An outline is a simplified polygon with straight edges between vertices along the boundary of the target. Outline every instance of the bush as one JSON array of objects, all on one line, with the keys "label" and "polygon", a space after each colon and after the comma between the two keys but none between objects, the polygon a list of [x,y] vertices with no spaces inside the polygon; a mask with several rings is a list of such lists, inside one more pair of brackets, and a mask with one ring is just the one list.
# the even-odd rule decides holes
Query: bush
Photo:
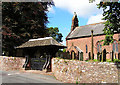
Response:
[{"label": "bush", "polygon": [[120,60],[116,59],[114,59],[113,62],[115,63],[116,62],[120,62]]},{"label": "bush", "polygon": [[93,61],[98,62],[98,60],[97,59],[93,59]]},{"label": "bush", "polygon": [[111,59],[107,59],[106,62],[112,62]]}]

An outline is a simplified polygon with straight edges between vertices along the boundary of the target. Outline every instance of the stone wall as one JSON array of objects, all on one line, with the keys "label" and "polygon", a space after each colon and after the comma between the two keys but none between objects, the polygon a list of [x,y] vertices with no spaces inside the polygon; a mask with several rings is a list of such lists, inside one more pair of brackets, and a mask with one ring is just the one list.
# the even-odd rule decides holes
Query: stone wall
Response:
[{"label": "stone wall", "polygon": [[84,61],[72,60],[68,60],[53,58],[52,61],[52,70],[54,74],[54,75],[57,79],[67,83],[77,83],[75,82],[84,83],[117,83],[118,81],[118,70],[115,64],[114,63],[104,62],[88,62]]},{"label": "stone wall", "polygon": [[0,70],[22,70],[23,68],[22,67],[25,62],[25,58],[19,57],[12,57],[0,56]]}]

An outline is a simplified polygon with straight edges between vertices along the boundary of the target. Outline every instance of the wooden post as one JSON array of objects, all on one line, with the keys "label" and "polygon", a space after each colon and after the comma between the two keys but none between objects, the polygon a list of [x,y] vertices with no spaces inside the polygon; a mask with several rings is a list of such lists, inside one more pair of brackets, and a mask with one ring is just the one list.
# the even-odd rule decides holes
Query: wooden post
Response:
[{"label": "wooden post", "polygon": [[89,60],[91,60],[91,53],[89,51]]},{"label": "wooden post", "polygon": [[93,60],[93,46],[94,48],[93,41],[93,30],[91,30],[91,34],[92,32],[91,37],[91,60]]},{"label": "wooden post", "polygon": [[102,50],[102,59],[101,59],[103,63],[103,58],[104,54]]},{"label": "wooden post", "polygon": [[114,52],[112,50],[112,59],[111,59],[113,62],[114,58]]},{"label": "wooden post", "polygon": [[29,56],[29,70],[31,70],[31,58],[29,54],[28,58]]},{"label": "wooden post", "polygon": [[120,61],[120,53],[118,53],[118,58]]},{"label": "wooden post", "polygon": [[72,52],[72,59],[74,59],[74,52]]},{"label": "wooden post", "polygon": [[102,59],[102,53],[100,53],[100,62]]}]

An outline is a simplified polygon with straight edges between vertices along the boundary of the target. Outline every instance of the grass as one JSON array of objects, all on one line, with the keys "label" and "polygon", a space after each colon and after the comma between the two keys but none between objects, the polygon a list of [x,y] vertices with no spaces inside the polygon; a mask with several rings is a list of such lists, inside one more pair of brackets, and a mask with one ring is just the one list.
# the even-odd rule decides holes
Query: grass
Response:
[{"label": "grass", "polygon": [[[110,59],[108,59],[104,62],[115,62],[113,63],[118,62],[120,62],[120,60],[116,59],[113,60],[113,61]],[[87,62],[103,62],[96,59],[94,59],[92,60],[84,60]]]},{"label": "grass", "polygon": [[100,62],[96,59],[92,59],[94,60],[84,60],[87,62]]},{"label": "grass", "polygon": [[[113,61],[110,59],[106,59],[105,63],[106,62],[115,62],[113,63],[118,62],[120,62],[120,60],[116,59],[113,60]],[[96,59],[94,59],[92,60],[84,60],[87,62],[103,62]],[[59,57],[55,57],[59,59],[64,59],[60,57]],[[75,59],[67,59],[70,60],[77,60]],[[66,63],[67,63],[65,60],[63,61]]]},{"label": "grass", "polygon": [[93,61],[98,62],[100,61],[96,59],[92,59],[94,60]]}]

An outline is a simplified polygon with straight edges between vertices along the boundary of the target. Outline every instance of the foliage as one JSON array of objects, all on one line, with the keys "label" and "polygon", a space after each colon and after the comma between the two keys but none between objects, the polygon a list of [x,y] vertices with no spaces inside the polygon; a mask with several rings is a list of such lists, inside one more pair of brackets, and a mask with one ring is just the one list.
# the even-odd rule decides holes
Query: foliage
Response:
[{"label": "foliage", "polygon": [[111,59],[107,59],[106,62],[112,62]]},{"label": "foliage", "polygon": [[120,26],[120,3],[116,2],[101,2],[97,5],[99,9],[102,8],[103,8],[103,18],[104,16],[103,20],[107,21],[103,24],[105,24],[105,27],[103,31],[104,31],[104,34],[106,34],[104,41],[104,45],[109,45],[109,43],[113,43],[113,35],[116,33],[120,33],[120,28],[119,30]]},{"label": "foliage", "polygon": [[96,0],[89,0],[89,3],[92,3]]},{"label": "foliage", "polygon": [[116,62],[120,62],[120,60],[116,59],[114,59],[113,62],[115,63]]},{"label": "foliage", "polygon": [[91,60],[84,60],[87,62],[99,62],[99,60],[95,59]]},{"label": "foliage", "polygon": [[76,84],[79,84],[78,80],[77,82],[76,80]]},{"label": "foliage", "polygon": [[51,27],[49,28],[47,28],[46,33],[47,31],[47,35],[54,38],[55,39],[57,40],[55,41],[62,42],[62,37],[63,37],[61,33],[59,33],[59,30],[56,26],[55,28]]},{"label": "foliage", "polygon": [[93,61],[98,62],[100,60],[94,59],[93,60]]},{"label": "foliage", "polygon": [[2,47],[3,51],[9,55],[13,55],[15,51],[14,51],[16,46],[18,46],[32,38],[44,37],[46,34],[45,30],[46,26],[46,25],[48,22],[47,11],[48,5],[53,5],[53,3],[51,2],[47,3],[49,2],[41,3],[43,2],[3,2],[2,5],[2,31],[3,29],[2,36],[3,36],[2,38],[3,42]]},{"label": "foliage", "polygon": [[66,51],[65,47],[63,50],[64,54]]}]

